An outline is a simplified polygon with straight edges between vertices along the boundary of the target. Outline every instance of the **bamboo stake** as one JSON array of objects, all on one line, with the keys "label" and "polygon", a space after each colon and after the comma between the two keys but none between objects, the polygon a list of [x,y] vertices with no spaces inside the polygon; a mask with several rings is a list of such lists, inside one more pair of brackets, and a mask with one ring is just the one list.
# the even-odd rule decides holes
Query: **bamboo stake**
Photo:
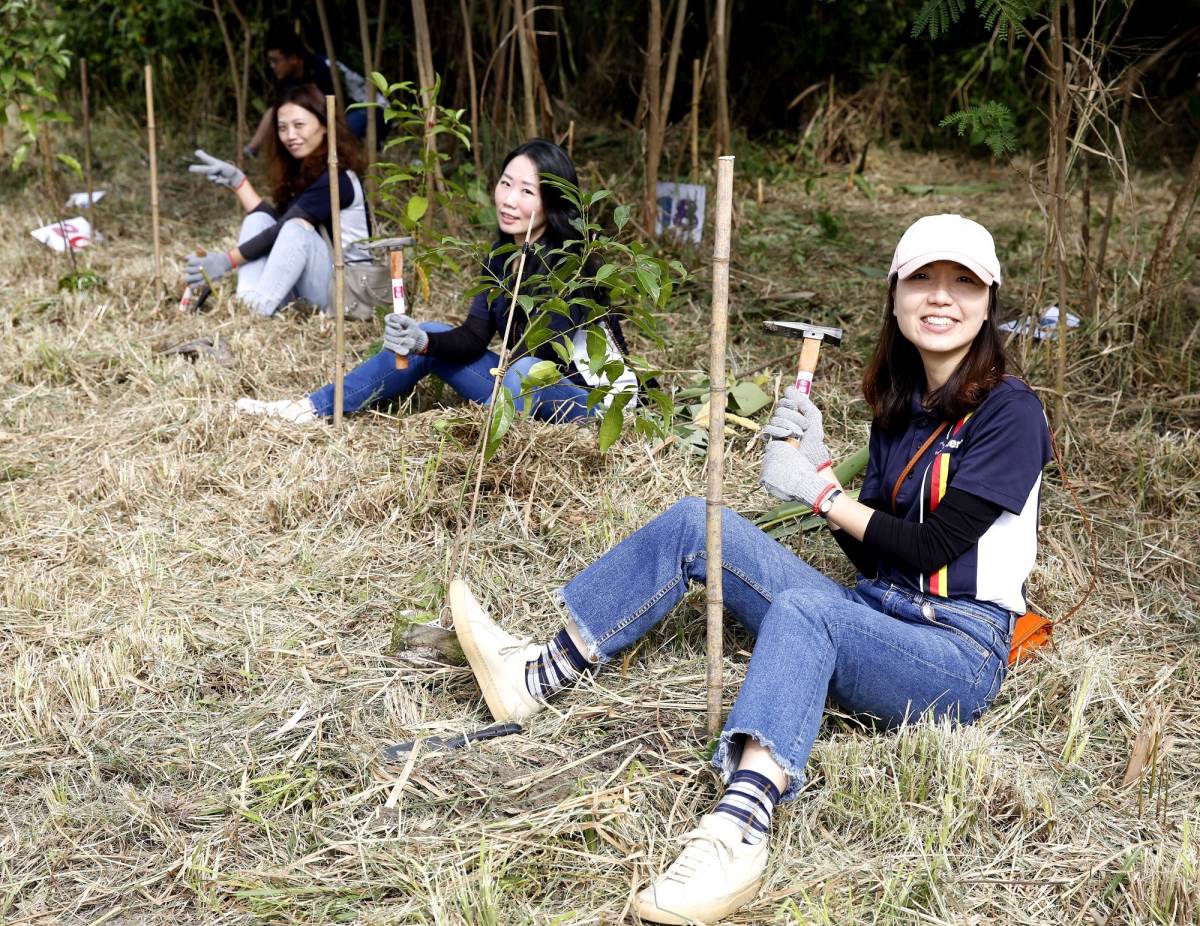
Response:
[{"label": "bamboo stake", "polygon": [[699,110],[701,95],[701,71],[699,58],[694,58],[692,64],[692,93],[690,126],[691,148],[691,181],[694,185],[699,182]]},{"label": "bamboo stake", "polygon": [[464,35],[464,56],[466,60],[469,84],[470,106],[471,147],[476,171],[482,171],[481,155],[478,136],[478,125],[480,101],[475,69],[472,34],[472,22],[473,18],[465,0],[460,0],[460,13],[463,21]]},{"label": "bamboo stake", "polygon": [[513,0],[514,18],[522,76],[522,97],[523,129],[526,140],[537,136],[539,132],[535,101],[535,81],[533,57],[530,45],[532,40],[530,24],[526,22],[526,17],[532,17],[533,9],[527,11],[522,0]]},{"label": "bamboo stake", "polygon": [[[367,117],[365,144],[365,168],[364,172],[365,190],[370,210],[374,213],[377,206],[377,186],[372,168],[375,160],[377,142],[375,117],[378,110],[369,107],[366,111]],[[360,38],[367,88],[367,102],[374,101],[375,89],[371,75],[371,67],[373,56],[366,3],[365,0],[357,0],[357,8],[360,30]]]},{"label": "bamboo stake", "polygon": [[717,119],[717,156],[727,154],[731,146],[731,132],[728,91],[727,55],[728,51],[727,36],[727,0],[716,0],[713,22],[713,38],[716,55],[716,67],[715,84]]},{"label": "bamboo stake", "polygon": [[84,163],[85,181],[88,197],[89,217],[92,227],[92,237],[94,242],[97,237],[96,204],[94,198],[90,120],[89,87],[86,59],[80,58],[82,114],[84,150]]},{"label": "bamboo stake", "polygon": [[333,426],[340,429],[342,423],[344,399],[344,296],[343,289],[344,267],[341,235],[340,202],[337,149],[336,100],[334,96],[326,95],[327,138],[332,235],[334,259],[335,364],[334,377],[334,405]]},{"label": "bamboo stake", "polygon": [[715,736],[721,725],[723,606],[722,503],[725,433],[726,379],[726,341],[728,318],[729,265],[734,165],[734,156],[723,156],[718,159],[716,201],[715,235],[713,257],[713,286],[709,373],[710,383],[706,522],[707,577],[707,644],[706,648],[707,732]]},{"label": "bamboo stake", "polygon": [[324,0],[317,0],[317,7],[324,46],[338,107],[344,111],[345,94],[340,73],[337,64],[332,35]]},{"label": "bamboo stake", "polygon": [[156,147],[156,131],[153,89],[153,74],[151,64],[146,64],[144,68],[144,76],[147,112],[147,117],[152,225],[154,269],[154,297],[156,304],[163,296],[162,281],[162,264]]}]

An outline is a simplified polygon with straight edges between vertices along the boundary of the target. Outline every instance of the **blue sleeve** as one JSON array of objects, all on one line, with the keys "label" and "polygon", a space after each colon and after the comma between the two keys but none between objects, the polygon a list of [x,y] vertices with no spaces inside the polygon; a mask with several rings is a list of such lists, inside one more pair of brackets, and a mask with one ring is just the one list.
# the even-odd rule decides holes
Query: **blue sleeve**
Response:
[{"label": "blue sleeve", "polygon": [[[281,221],[296,217],[305,219],[316,225],[330,226],[332,219],[332,214],[330,206],[328,172],[323,172],[316,180],[287,206]],[[355,197],[354,187],[345,171],[339,171],[339,197],[341,209],[345,209],[353,204]]]},{"label": "blue sleeve", "polygon": [[1005,380],[995,388],[969,421],[964,438],[963,452],[948,485],[991,502],[1016,515],[1022,511],[1044,467],[1051,457],[1048,425],[1042,405],[1034,393],[1021,381]]}]

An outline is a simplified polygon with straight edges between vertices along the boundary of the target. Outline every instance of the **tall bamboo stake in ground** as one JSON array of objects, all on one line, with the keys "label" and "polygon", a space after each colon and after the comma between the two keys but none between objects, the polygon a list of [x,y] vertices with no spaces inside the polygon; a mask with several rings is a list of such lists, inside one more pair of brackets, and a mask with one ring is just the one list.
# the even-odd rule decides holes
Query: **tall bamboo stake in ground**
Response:
[{"label": "tall bamboo stake in ground", "polygon": [[92,158],[90,122],[89,87],[86,59],[80,58],[81,86],[81,96],[83,131],[84,153],[84,171],[85,181],[88,197],[89,217],[91,221],[93,242],[96,238],[96,231],[97,227],[92,170]]},{"label": "tall bamboo stake in ground", "polygon": [[692,95],[690,117],[691,175],[691,182],[696,185],[699,181],[699,111],[702,85],[700,59],[694,57],[692,67]]},{"label": "tall bamboo stake in ground", "polygon": [[706,650],[707,732],[714,736],[721,727],[723,606],[722,525],[722,503],[726,384],[726,340],[728,317],[729,266],[734,156],[722,156],[718,160],[713,268],[712,318],[710,336],[710,407],[707,470],[706,540],[707,560],[707,645]]},{"label": "tall bamboo stake in ground", "polygon": [[[378,110],[369,107],[366,111],[367,119],[365,145],[365,161],[364,184],[369,208],[374,212],[377,206],[377,186],[372,168],[375,161],[377,144],[377,130],[376,119]],[[367,88],[367,103],[375,99],[375,90],[371,74],[374,55],[370,35],[366,0],[357,0],[357,7],[360,30],[360,37]]]},{"label": "tall bamboo stake in ground", "polygon": [[334,403],[333,425],[339,429],[342,423],[344,397],[344,302],[343,285],[344,269],[340,215],[340,198],[337,151],[336,98],[331,95],[326,95],[327,117],[327,139],[330,197],[332,224],[332,240],[334,255],[334,293],[335,336]]},{"label": "tall bamboo stake in ground", "polygon": [[147,117],[150,178],[150,198],[152,218],[153,251],[154,267],[154,296],[156,303],[163,297],[161,247],[156,148],[156,129],[153,90],[152,65],[146,64],[144,70]]}]

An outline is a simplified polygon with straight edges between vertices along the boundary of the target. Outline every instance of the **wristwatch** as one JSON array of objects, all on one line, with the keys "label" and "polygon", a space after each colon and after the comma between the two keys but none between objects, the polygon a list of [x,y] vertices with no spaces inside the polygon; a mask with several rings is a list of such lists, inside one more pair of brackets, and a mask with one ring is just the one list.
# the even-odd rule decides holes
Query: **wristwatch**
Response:
[{"label": "wristwatch", "polygon": [[823,517],[827,516],[836,498],[842,494],[842,490],[834,488],[820,503],[818,509],[818,513]]}]

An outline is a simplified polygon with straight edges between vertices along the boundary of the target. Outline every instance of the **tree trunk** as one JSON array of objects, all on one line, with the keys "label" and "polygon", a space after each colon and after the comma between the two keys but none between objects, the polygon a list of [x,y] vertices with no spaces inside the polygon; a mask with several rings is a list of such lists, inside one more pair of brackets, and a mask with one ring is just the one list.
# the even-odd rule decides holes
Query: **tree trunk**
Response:
[{"label": "tree trunk", "polygon": [[676,79],[678,64],[681,52],[683,35],[687,11],[687,0],[678,0],[671,43],[668,55],[668,61],[666,75],[663,85],[660,122],[664,129],[669,123],[670,110]]},{"label": "tree trunk", "polygon": [[440,165],[436,156],[436,102],[433,92],[436,81],[436,73],[433,66],[431,44],[425,0],[412,0],[417,64],[422,106],[425,112],[424,145],[426,164],[425,178],[428,207],[427,217],[433,213],[434,191],[441,188]]},{"label": "tree trunk", "polygon": [[466,60],[469,84],[471,143],[474,163],[477,171],[481,170],[481,159],[478,136],[479,97],[476,79],[472,34],[474,0],[468,9],[467,0],[460,0],[460,12],[463,20],[464,38],[464,56]]},{"label": "tree trunk", "polygon": [[718,157],[730,153],[731,145],[731,129],[728,94],[727,55],[728,51],[726,30],[727,16],[727,0],[716,0],[713,21],[713,42],[716,53],[715,93],[716,99],[717,123],[716,153]]},{"label": "tree trunk", "polygon": [[1057,274],[1057,298],[1058,310],[1056,380],[1056,424],[1065,420],[1066,406],[1066,351],[1068,300],[1068,271],[1065,245],[1067,138],[1071,107],[1067,86],[1061,6],[1056,3],[1053,7],[1051,23],[1052,93],[1052,157],[1048,166],[1052,172],[1051,184],[1053,227],[1052,243]]},{"label": "tree trunk", "polygon": [[346,100],[340,72],[337,66],[337,62],[332,35],[324,0],[317,0],[317,7],[323,41],[333,84],[335,97],[338,109],[345,113]]},{"label": "tree trunk", "polygon": [[532,10],[526,6],[524,0],[513,0],[513,14],[521,65],[523,89],[523,130],[526,140],[539,136],[539,131],[535,101],[536,93],[536,82],[531,44],[532,40],[531,31]]},{"label": "tree trunk", "polygon": [[[244,147],[246,139],[246,115],[245,110],[246,100],[245,85],[241,78],[236,50],[222,11],[221,0],[214,0],[210,8],[218,23],[226,53],[230,72],[230,76],[235,95],[237,124],[236,133],[236,147],[235,162],[240,170],[244,162]],[[240,19],[241,15],[235,4],[230,0],[231,6]]]},{"label": "tree trunk", "polygon": [[654,233],[657,210],[656,185],[663,140],[660,83],[662,32],[662,17],[661,0],[650,0],[644,75],[644,91],[647,113],[645,159],[645,181],[643,205],[643,222],[648,235]]},{"label": "tree trunk", "polygon": [[[369,208],[373,214],[377,205],[377,187],[372,170],[377,148],[376,125],[376,110],[368,108],[365,143],[365,159],[364,184]],[[374,59],[366,5],[366,0],[356,0],[360,31],[360,39],[367,90],[367,102],[372,101],[375,95],[374,86],[371,76],[372,64]]]},{"label": "tree trunk", "polygon": [[1179,241],[1185,229],[1200,188],[1200,144],[1198,144],[1193,156],[1186,176],[1165,221],[1141,287],[1142,295],[1157,307],[1161,307],[1164,289],[1168,282],[1171,261]]}]

